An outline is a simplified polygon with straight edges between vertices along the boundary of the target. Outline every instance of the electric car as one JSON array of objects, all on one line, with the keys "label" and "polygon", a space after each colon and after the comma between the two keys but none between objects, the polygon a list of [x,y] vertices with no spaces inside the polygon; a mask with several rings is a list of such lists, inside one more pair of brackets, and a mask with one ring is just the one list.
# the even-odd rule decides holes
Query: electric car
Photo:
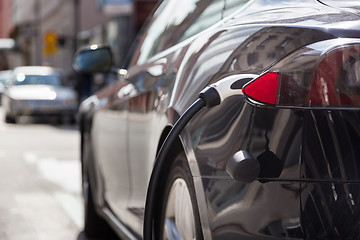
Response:
[{"label": "electric car", "polygon": [[[125,69],[118,70],[118,80],[82,102],[79,111],[81,138],[81,156],[85,210],[85,233],[92,237],[98,237],[114,231],[124,239],[360,239],[360,39],[360,4],[356,1],[302,0],[199,0],[164,0],[158,6],[137,40],[128,65]],[[114,70],[110,47],[94,45],[80,50],[74,60],[74,68],[83,73],[108,72]]]}]

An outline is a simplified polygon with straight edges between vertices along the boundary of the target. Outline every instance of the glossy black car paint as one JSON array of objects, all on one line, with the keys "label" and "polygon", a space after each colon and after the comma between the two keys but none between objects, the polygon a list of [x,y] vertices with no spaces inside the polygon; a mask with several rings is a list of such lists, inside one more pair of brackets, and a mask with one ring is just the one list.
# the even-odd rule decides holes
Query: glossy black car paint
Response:
[{"label": "glossy black car paint", "polygon": [[[248,103],[243,96],[233,96],[215,108],[202,110],[190,121],[173,150],[182,149],[186,154],[193,177],[204,239],[275,239],[280,238],[303,239],[360,239],[359,216],[359,140],[360,136],[359,113],[355,110],[322,110],[300,109],[295,110],[258,106]],[[261,0],[252,1],[234,16],[198,35],[156,55],[141,64],[135,65],[138,49],[128,71],[128,77],[101,91],[89,99],[82,105],[81,119],[82,139],[91,145],[91,157],[84,163],[89,172],[90,182],[93,186],[95,204],[101,209],[109,209],[134,237],[141,237],[143,211],[147,182],[157,152],[170,128],[184,111],[196,100],[200,91],[208,85],[232,74],[260,74],[289,54],[306,45],[327,39],[342,38],[360,38],[360,17],[353,13],[336,9],[313,0],[292,1]],[[240,150],[247,150],[257,157],[269,151],[273,152],[281,162],[280,177],[273,174],[280,169],[264,170],[258,180],[248,184],[235,181],[225,172],[226,161]],[[129,172],[129,178],[116,181],[115,176],[121,176],[123,171]],[[125,160],[119,161],[106,153]],[[98,156],[109,156],[107,159],[99,159]],[[128,195],[119,198],[116,194]]]}]

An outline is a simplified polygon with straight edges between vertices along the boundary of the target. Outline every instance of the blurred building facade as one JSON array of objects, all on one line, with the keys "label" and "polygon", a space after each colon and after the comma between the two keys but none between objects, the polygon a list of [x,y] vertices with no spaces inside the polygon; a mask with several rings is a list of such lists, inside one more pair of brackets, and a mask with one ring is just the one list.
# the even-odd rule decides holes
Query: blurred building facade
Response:
[{"label": "blurred building facade", "polygon": [[[7,38],[9,38],[9,34],[12,28],[11,13],[11,0],[1,0],[0,3],[0,39]],[[4,42],[1,42],[3,40],[0,40],[0,66],[0,70],[5,70],[9,68],[10,67],[9,62],[8,51],[4,49]],[[6,47],[6,41],[5,43],[5,49]]]},{"label": "blurred building facade", "polygon": [[0,26],[0,31],[1,37],[10,37],[16,40],[18,51],[18,60],[11,65],[48,65],[61,68],[70,75],[72,71],[72,59],[77,49],[86,45],[97,44],[109,44],[113,49],[117,66],[121,66],[124,60],[128,50],[137,32],[152,9],[156,4],[157,0],[1,0],[1,9],[4,4],[6,8],[10,8],[9,16],[1,16],[2,12],[0,8],[0,18],[11,19],[6,22],[10,25],[5,27]]},{"label": "blurred building facade", "polygon": [[12,27],[11,14],[11,0],[1,0],[0,3],[0,38],[8,38]]}]

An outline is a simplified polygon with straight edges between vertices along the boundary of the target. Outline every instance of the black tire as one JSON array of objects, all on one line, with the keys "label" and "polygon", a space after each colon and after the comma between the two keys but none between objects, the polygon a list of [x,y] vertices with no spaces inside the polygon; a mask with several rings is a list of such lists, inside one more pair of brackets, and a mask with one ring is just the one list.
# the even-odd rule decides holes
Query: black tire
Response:
[{"label": "black tire", "polygon": [[[82,176],[84,204],[84,231],[87,238],[92,239],[118,239],[115,233],[106,221],[97,212],[95,208],[96,207],[93,200],[92,188],[89,179],[88,170],[82,163],[82,172],[83,170]],[[84,157],[89,157],[90,150],[89,145],[85,143],[83,148],[84,154],[81,155]],[[81,162],[84,163],[84,161]]]},{"label": "black tire", "polygon": [[84,231],[87,238],[93,239],[97,239],[102,238],[100,239],[109,238],[115,238],[115,234],[104,219],[99,216],[95,209],[95,208],[90,187],[89,190],[86,194],[84,190],[84,195],[88,195],[87,196],[84,200],[85,215],[84,224]]},{"label": "black tire", "polygon": [[[162,194],[161,205],[158,209],[161,209],[160,214],[159,221],[155,221],[155,233],[156,239],[168,239],[164,236],[164,232],[167,237],[167,231],[166,232],[165,222],[167,222],[167,226],[171,225],[172,227],[171,219],[166,217],[167,211],[167,207],[171,205],[169,201],[170,194],[173,190],[176,184],[186,184],[190,198],[192,208],[192,212],[194,231],[194,235],[196,240],[202,240],[203,238],[202,230],[200,220],[198,207],[196,197],[194,185],[191,173],[188,164],[187,160],[183,152],[176,156],[174,161],[171,166],[169,173],[164,183]],[[182,239],[187,239],[185,236],[181,236]],[[185,211],[186,208],[182,210]],[[173,239],[177,239],[176,237]]]},{"label": "black tire", "polygon": [[12,124],[16,123],[16,118],[15,117],[8,114],[6,114],[5,118],[5,122],[8,123],[14,123]]}]

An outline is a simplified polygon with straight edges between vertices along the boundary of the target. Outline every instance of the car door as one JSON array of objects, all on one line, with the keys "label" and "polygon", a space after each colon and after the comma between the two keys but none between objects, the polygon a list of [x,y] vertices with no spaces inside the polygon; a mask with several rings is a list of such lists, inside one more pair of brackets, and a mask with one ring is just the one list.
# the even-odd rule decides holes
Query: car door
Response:
[{"label": "car door", "polygon": [[[142,227],[142,217],[148,183],[161,138],[165,128],[169,125],[169,107],[176,78],[176,74],[192,36],[203,30],[208,26],[219,22],[222,17],[221,13],[224,6],[224,0],[205,1],[201,0],[188,0],[182,3],[183,11],[175,11],[179,6],[178,1],[168,0],[159,7],[150,26],[146,29],[142,39],[139,39],[139,45],[130,64],[127,81],[132,87],[132,95],[126,100],[128,105],[127,126],[128,161],[130,184],[130,199],[126,208],[122,214],[138,220],[130,223],[132,228],[141,231]],[[206,24],[198,24],[199,27],[192,29],[193,23],[210,16]],[[206,9],[216,6],[210,11]]]},{"label": "car door", "polygon": [[97,93],[98,104],[102,106],[94,114],[92,124],[92,141],[94,154],[97,166],[97,180],[102,185],[98,188],[103,191],[98,192],[114,212],[118,212],[122,208],[126,206],[130,192],[129,165],[128,167],[127,154],[128,154],[126,137],[127,133],[127,116],[128,102],[125,100],[131,95],[131,87],[124,82],[120,80],[113,86],[108,87]]}]

